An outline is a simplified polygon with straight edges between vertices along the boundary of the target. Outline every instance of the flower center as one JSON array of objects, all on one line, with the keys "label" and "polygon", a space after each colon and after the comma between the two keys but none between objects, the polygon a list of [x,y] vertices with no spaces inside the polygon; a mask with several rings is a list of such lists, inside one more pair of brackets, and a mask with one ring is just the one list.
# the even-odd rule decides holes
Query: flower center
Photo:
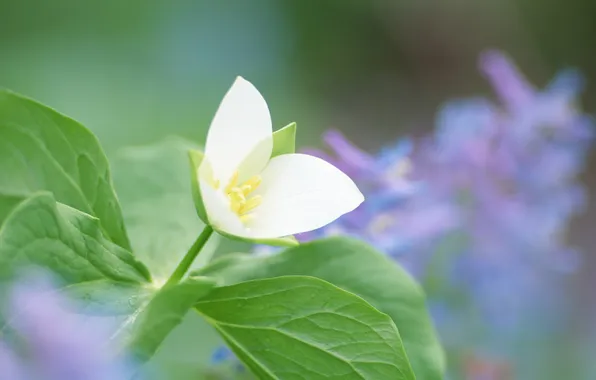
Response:
[{"label": "flower center", "polygon": [[249,213],[261,204],[262,198],[260,195],[249,196],[260,184],[262,179],[259,175],[254,176],[242,183],[238,185],[238,172],[236,171],[232,176],[229,183],[224,190],[225,193],[230,201],[230,209],[239,216],[241,221],[246,223],[255,216]]}]

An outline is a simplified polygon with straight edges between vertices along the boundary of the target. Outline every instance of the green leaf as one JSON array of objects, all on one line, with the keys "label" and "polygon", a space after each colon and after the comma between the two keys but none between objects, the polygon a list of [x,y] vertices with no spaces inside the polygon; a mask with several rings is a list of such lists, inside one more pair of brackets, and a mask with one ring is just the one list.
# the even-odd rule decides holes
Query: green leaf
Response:
[{"label": "green leaf", "polygon": [[0,222],[5,219],[13,208],[30,195],[40,191],[48,191],[53,193],[57,201],[99,218],[101,228],[112,241],[124,248],[130,248],[117,198],[113,189],[107,160],[95,136],[87,129],[75,121],[53,110],[34,101],[7,91],[0,91]]},{"label": "green leaf", "polygon": [[273,133],[273,148],[271,158],[285,154],[295,153],[295,145],[296,131],[297,127],[295,122],[294,122],[278,130]]},{"label": "green leaf", "polygon": [[111,280],[130,283],[141,283],[150,281],[150,275],[144,265],[137,261],[132,254],[104,237],[100,228],[99,220],[89,215],[63,204],[57,203],[50,193],[38,193],[23,201],[13,209],[12,213],[7,216],[0,228],[0,273],[8,274],[16,268],[34,265],[43,267],[58,273],[65,281],[74,283],[103,280]]},{"label": "green leaf", "polygon": [[196,309],[222,336],[242,361],[261,379],[414,379],[397,330],[392,320],[358,297],[319,279],[301,276],[290,276],[251,281],[216,289],[196,304]]},{"label": "green leaf", "polygon": [[232,284],[253,279],[266,278],[288,275],[306,275],[320,278],[361,297],[379,310],[389,315],[394,321],[399,330],[407,353],[418,379],[433,380],[443,379],[445,367],[444,355],[426,308],[424,293],[418,284],[400,267],[384,255],[365,244],[356,240],[344,238],[332,238],[303,244],[298,247],[289,249],[279,254],[267,257],[257,257],[245,254],[236,254],[223,257],[196,273],[202,275],[219,277],[223,284]]},{"label": "green leaf", "polygon": [[[146,360],[152,355],[169,332],[176,327],[195,302],[213,288],[213,281],[194,277],[174,286],[161,289],[151,282],[147,269],[129,252],[104,237],[97,219],[73,208],[56,202],[48,192],[31,196],[16,206],[0,227],[0,277],[5,278],[17,273],[24,267],[35,266],[49,269],[59,277],[63,286],[60,290],[70,296],[83,301],[84,308],[79,312],[94,318],[107,318],[117,326],[111,338],[125,345],[142,360]],[[6,332],[11,327],[0,319],[0,331]]]},{"label": "green leaf", "polygon": [[[117,152],[114,161],[114,182],[120,198],[127,227],[133,246],[135,256],[142,260],[150,269],[153,277],[158,282],[165,282],[204,227],[203,223],[197,218],[190,195],[191,183],[188,173],[188,151],[198,147],[193,143],[179,138],[171,138],[155,144],[137,147],[128,147]],[[191,268],[197,268],[204,265],[209,261],[217,246],[219,239],[213,235]]]}]

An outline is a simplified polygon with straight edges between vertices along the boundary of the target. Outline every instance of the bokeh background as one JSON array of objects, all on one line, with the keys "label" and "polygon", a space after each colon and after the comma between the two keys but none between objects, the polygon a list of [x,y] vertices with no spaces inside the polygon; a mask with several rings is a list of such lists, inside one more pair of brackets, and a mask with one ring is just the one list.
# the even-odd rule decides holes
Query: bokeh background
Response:
[{"label": "bokeh background", "polygon": [[[269,102],[275,128],[296,120],[299,127],[298,143],[303,146],[320,146],[320,134],[329,127],[336,128],[369,152],[407,135],[420,136],[432,130],[437,110],[446,100],[477,95],[494,96],[477,68],[478,54],[489,47],[507,51],[531,81],[542,87],[558,70],[569,66],[579,68],[587,79],[587,90],[582,99],[585,111],[595,112],[596,53],[592,47],[596,36],[596,3],[590,0],[557,1],[553,0],[378,0],[362,1],[340,0],[316,1],[312,0],[196,1],[104,0],[100,2],[23,0],[15,1],[2,0],[0,4],[0,85],[37,99],[82,122],[96,133],[111,158],[123,147],[151,143],[171,135],[180,135],[201,142],[220,99],[238,74],[253,82]],[[574,316],[565,330],[545,339],[560,354],[534,361],[532,365],[544,365],[548,378],[596,379],[596,365],[588,359],[596,353],[596,279],[596,235],[592,229],[596,211],[591,208],[573,222],[567,240],[584,251],[584,258],[578,272],[566,280],[564,294],[571,302]],[[202,366],[210,355],[179,331],[171,340],[178,340],[179,353],[191,363],[194,356]],[[592,195],[596,190],[596,170],[592,158],[582,178]],[[204,339],[216,342],[207,331]],[[173,366],[185,372],[179,362]]]}]

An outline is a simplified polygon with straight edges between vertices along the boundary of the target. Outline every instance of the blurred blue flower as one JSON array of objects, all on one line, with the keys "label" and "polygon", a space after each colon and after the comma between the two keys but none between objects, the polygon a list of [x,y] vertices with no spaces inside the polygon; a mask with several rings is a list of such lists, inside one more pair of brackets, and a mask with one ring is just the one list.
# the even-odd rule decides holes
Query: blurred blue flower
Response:
[{"label": "blurred blue flower", "polygon": [[213,353],[211,359],[211,363],[217,365],[225,362],[235,357],[232,351],[226,346],[219,346]]},{"label": "blurred blue flower", "polygon": [[220,346],[213,351],[211,358],[212,367],[208,369],[210,374],[219,378],[232,378],[236,379],[243,378],[253,378],[241,362],[227,346]]},{"label": "blurred blue flower", "polygon": [[109,333],[107,326],[92,321],[76,313],[77,309],[76,305],[56,291],[55,285],[46,274],[29,274],[13,285],[9,290],[3,319],[6,323],[0,342],[0,379],[5,380],[108,380],[129,379],[132,374],[128,361],[116,356],[107,344]]}]

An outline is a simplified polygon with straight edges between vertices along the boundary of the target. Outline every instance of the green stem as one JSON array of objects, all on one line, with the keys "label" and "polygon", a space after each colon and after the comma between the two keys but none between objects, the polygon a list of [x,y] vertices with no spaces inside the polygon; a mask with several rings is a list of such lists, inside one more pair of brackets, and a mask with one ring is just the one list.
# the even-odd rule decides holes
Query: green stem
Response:
[{"label": "green stem", "polygon": [[201,233],[193,244],[188,251],[171,276],[167,281],[166,286],[174,285],[180,282],[202,249],[205,245],[212,234],[214,230],[210,225],[206,225]]}]

